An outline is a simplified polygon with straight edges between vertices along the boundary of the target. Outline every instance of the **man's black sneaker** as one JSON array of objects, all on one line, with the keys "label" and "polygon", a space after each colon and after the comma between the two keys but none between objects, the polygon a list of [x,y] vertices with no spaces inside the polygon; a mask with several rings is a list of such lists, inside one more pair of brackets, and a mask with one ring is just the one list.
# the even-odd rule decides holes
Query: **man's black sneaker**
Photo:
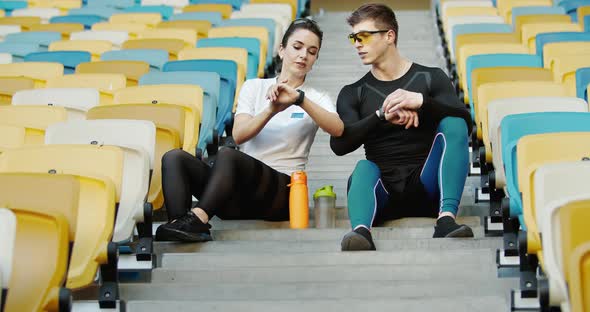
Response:
[{"label": "man's black sneaker", "polygon": [[358,227],[358,228],[346,234],[343,238],[341,244],[341,251],[355,251],[372,250],[376,250],[370,231],[364,227]]},{"label": "man's black sneaker", "polygon": [[434,233],[432,238],[440,238],[449,237],[447,238],[456,237],[474,237],[473,231],[469,226],[462,224],[460,225],[456,223],[455,219],[449,216],[445,216],[438,219],[436,224]]},{"label": "man's black sneaker", "polygon": [[196,242],[203,242],[212,240],[211,234],[209,230],[211,226],[202,222],[191,210],[187,214],[166,224],[159,226],[156,232],[156,241],[173,241]]}]

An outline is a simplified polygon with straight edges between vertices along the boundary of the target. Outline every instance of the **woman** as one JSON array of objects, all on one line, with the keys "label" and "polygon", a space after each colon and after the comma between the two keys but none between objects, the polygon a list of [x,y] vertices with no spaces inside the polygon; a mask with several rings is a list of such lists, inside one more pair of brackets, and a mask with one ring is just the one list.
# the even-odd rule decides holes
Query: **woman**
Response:
[{"label": "woman", "polygon": [[[162,159],[163,191],[169,222],[160,226],[156,233],[156,240],[190,241],[195,242],[211,240],[209,220],[215,215],[223,219],[262,219],[272,221],[284,221],[289,219],[289,190],[290,176],[293,171],[304,169],[318,126],[332,136],[341,136],[344,127],[333,103],[327,95],[304,85],[305,78],[317,59],[322,41],[322,32],[314,21],[307,19],[294,20],[285,33],[278,52],[282,62],[280,75],[276,78],[247,80],[243,85],[238,100],[232,137],[240,146],[241,152],[223,147],[218,153],[217,160],[212,168],[182,150],[174,150],[165,154]],[[198,206],[190,210],[192,195],[199,199]]]}]

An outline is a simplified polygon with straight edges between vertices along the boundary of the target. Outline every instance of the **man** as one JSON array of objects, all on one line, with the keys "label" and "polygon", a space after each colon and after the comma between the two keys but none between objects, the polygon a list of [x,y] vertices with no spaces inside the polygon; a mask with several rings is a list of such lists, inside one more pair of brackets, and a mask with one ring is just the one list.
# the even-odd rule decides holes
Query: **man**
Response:
[{"label": "man", "polygon": [[455,219],[468,171],[468,134],[472,121],[466,108],[459,100],[449,79],[440,68],[430,68],[412,62],[400,56],[397,46],[398,36],[398,24],[394,13],[388,6],[380,4],[365,4],[357,9],[346,21],[353,28],[349,37],[363,63],[371,66],[371,70],[360,80],[343,88],[338,96],[337,109],[345,125],[343,136],[331,138],[331,148],[338,155],[345,155],[364,145],[366,159],[358,162],[348,182],[348,206],[352,229],[342,240],[342,250],[376,250],[370,231],[372,225],[388,220],[406,217],[438,217],[433,237],[473,237],[473,232],[468,226],[456,224]]}]

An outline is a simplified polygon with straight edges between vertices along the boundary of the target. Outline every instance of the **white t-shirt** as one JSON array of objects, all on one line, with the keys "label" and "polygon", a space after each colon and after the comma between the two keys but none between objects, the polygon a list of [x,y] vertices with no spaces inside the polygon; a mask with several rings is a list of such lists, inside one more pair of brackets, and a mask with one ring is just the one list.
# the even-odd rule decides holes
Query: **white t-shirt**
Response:
[{"label": "white t-shirt", "polygon": [[[310,149],[316,134],[318,126],[308,114],[299,106],[293,105],[272,117],[260,132],[250,140],[240,145],[241,151],[259,160],[276,170],[289,175],[294,171],[305,169]],[[240,114],[257,115],[271,105],[266,98],[267,90],[276,82],[276,78],[256,79],[247,80],[243,85],[239,94],[236,115]],[[304,85],[298,88],[305,92],[305,96],[310,100],[330,112],[336,113],[336,108],[333,102],[327,94],[308,87]]]}]

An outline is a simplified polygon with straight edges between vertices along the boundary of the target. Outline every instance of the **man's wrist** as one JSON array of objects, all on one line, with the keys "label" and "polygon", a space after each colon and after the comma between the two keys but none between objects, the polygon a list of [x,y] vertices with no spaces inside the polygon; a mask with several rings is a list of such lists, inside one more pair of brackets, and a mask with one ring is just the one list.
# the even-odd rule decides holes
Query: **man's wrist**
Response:
[{"label": "man's wrist", "polygon": [[424,98],[422,93],[417,93],[417,101],[419,104],[418,110],[419,109],[423,106],[424,102]]}]

